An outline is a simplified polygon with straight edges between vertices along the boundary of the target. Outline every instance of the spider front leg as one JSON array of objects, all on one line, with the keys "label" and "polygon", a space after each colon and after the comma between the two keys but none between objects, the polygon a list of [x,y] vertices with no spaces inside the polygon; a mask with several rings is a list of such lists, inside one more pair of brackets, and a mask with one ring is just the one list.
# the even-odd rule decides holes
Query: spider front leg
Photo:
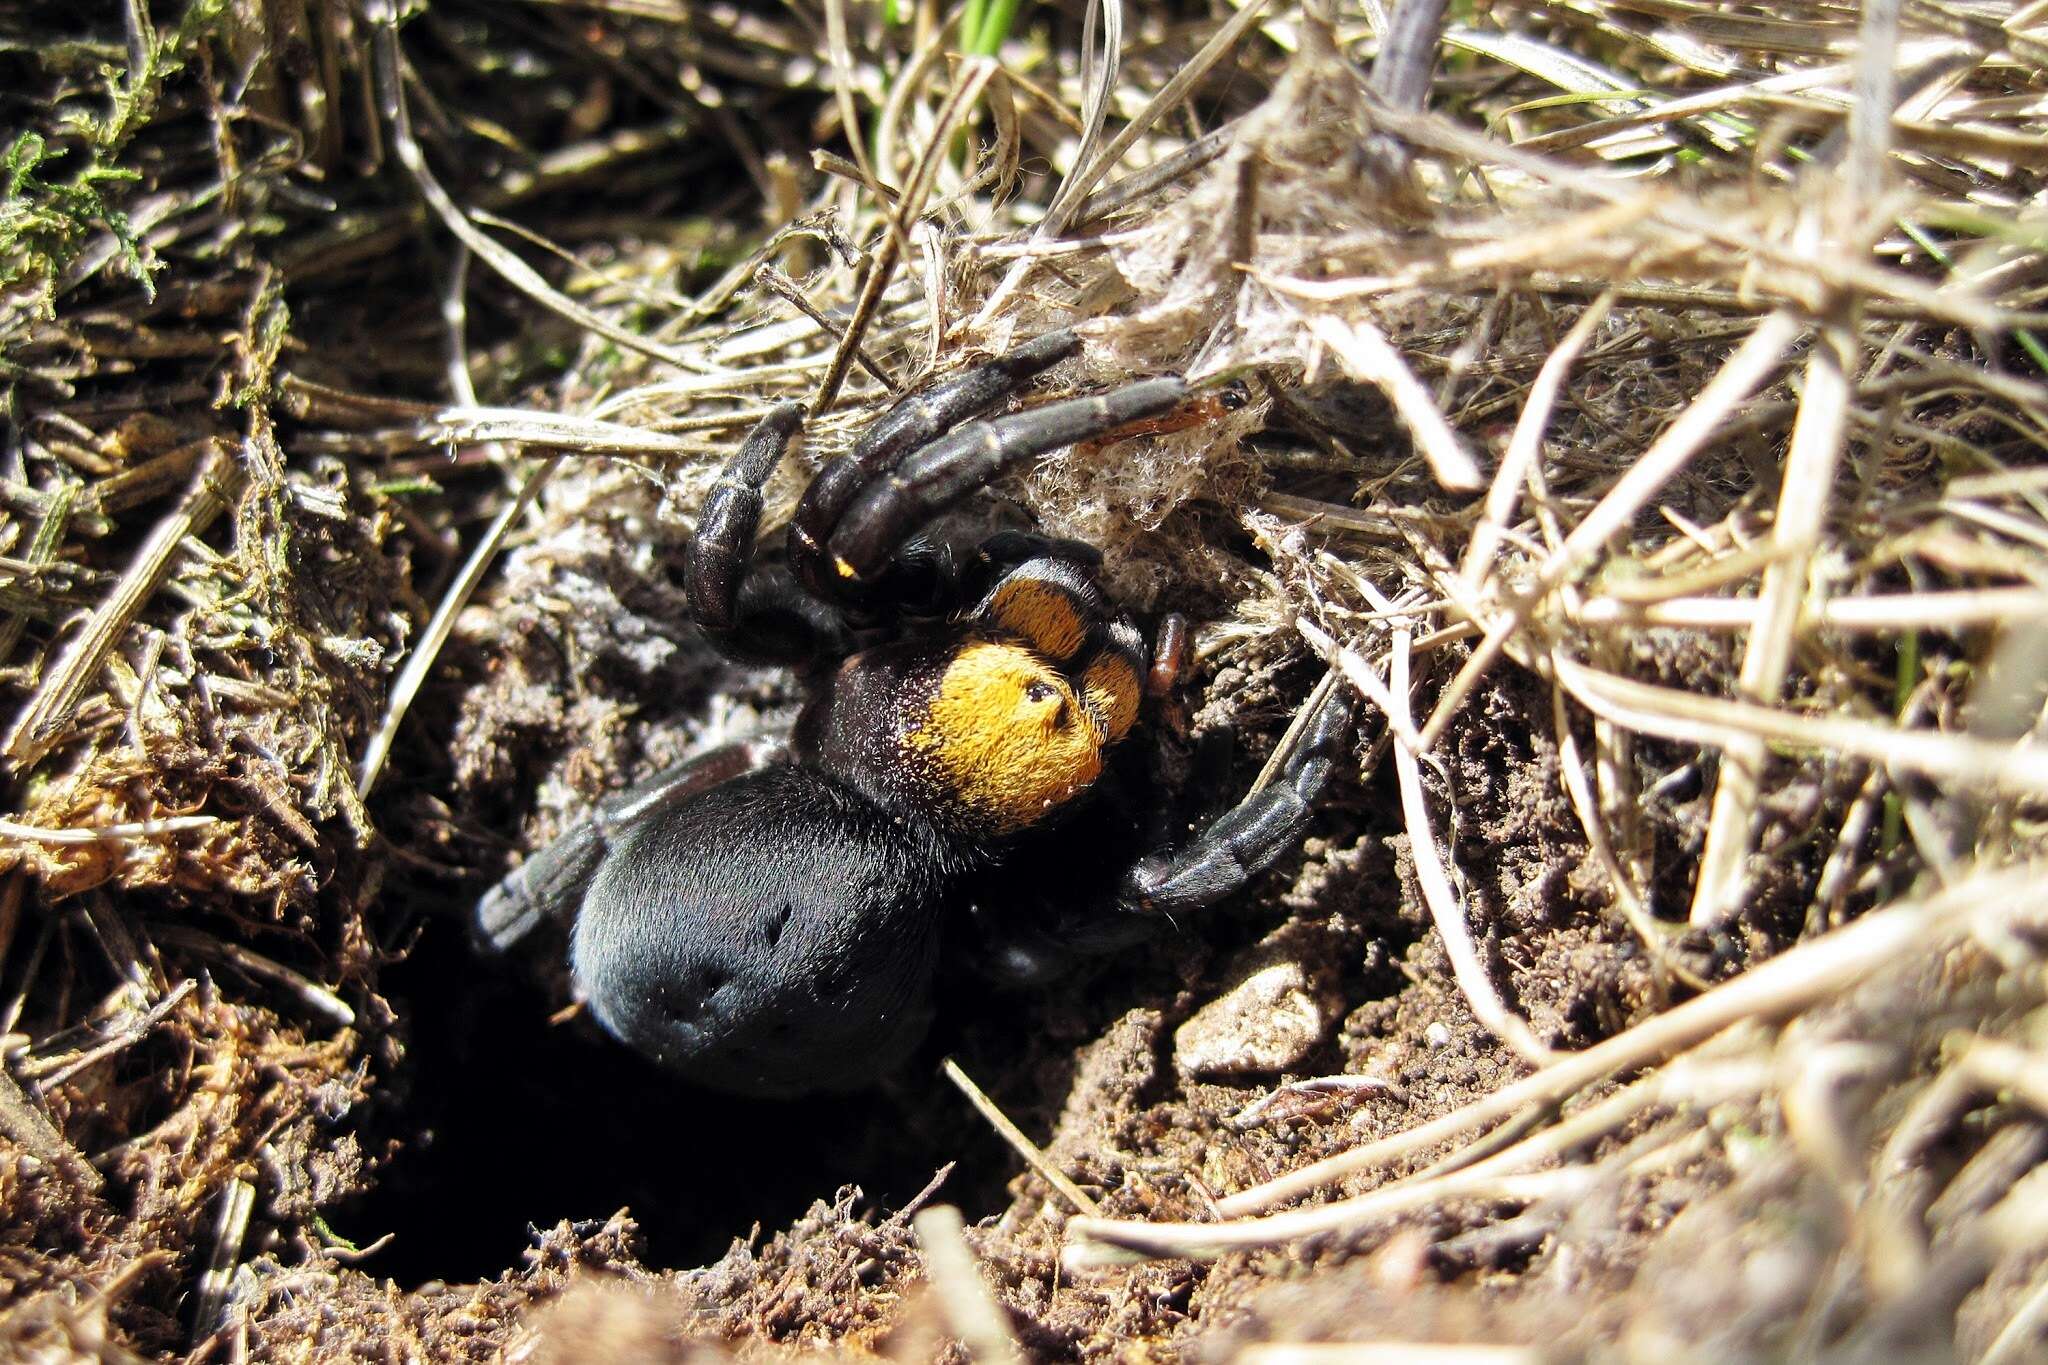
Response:
[{"label": "spider front leg", "polygon": [[1053,402],[1003,417],[971,422],[906,455],[898,464],[862,486],[835,527],[811,533],[827,546],[832,569],[839,579],[863,584],[878,576],[914,530],[1003,473],[1032,458],[1170,410],[1185,400],[1189,391],[1182,379],[1166,378],[1136,383],[1101,395]]},{"label": "spider front leg", "polygon": [[685,554],[685,592],[693,620],[728,654],[749,661],[799,668],[844,651],[848,625],[837,608],[801,590],[785,568],[776,566],[763,570],[751,565],[752,552],[763,506],[762,487],[780,462],[802,421],[802,404],[790,402],[776,406],[754,428],[725,468],[701,507],[697,531]]},{"label": "spider front leg", "polygon": [[824,467],[804,492],[789,527],[787,559],[799,580],[812,594],[829,599],[843,595],[847,583],[833,571],[826,554],[826,540],[864,486],[914,448],[925,445],[952,426],[1001,404],[1032,378],[1078,351],[1081,338],[1068,328],[1047,334],[931,389],[902,399],[867,427],[850,451]]},{"label": "spider front leg", "polygon": [[1348,688],[1335,688],[1311,718],[1296,747],[1272,782],[1214,821],[1187,846],[1174,854],[1144,858],[1126,875],[1119,899],[1123,908],[1143,916],[1203,908],[1230,897],[1301,842],[1340,751],[1352,732],[1354,704]]},{"label": "spider front leg", "polygon": [[698,526],[686,553],[685,593],[694,619],[707,631],[728,632],[738,625],[738,594],[749,563],[763,505],[762,488],[781,460],[802,419],[802,404],[791,401],[776,406],[751,430],[701,506]]}]

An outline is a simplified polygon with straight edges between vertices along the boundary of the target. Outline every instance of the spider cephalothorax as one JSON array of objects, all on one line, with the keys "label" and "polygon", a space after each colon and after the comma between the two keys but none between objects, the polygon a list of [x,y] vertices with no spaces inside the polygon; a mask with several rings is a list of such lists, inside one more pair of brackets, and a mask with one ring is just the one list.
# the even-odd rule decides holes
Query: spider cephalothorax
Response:
[{"label": "spider cephalothorax", "polygon": [[[896,404],[811,482],[796,510],[782,563],[753,561],[763,487],[801,423],[797,405],[777,407],[748,437],[707,499],[686,559],[686,592],[697,623],[732,652],[801,669],[809,691],[785,754],[762,767],[739,749],[719,749],[609,800],[487,894],[476,912],[480,938],[502,950],[547,917],[569,922],[574,986],[606,1031],[674,1071],[715,1088],[772,1096],[867,1085],[898,1065],[925,1035],[942,945],[973,939],[972,969],[1008,982],[1039,981],[1072,956],[1123,946],[1149,934],[1172,912],[1220,901],[1298,842],[1351,718],[1341,693],[1320,710],[1278,777],[1175,852],[1132,855],[1112,883],[1078,899],[1068,869],[1044,864],[1047,839],[1088,839],[1090,821],[1065,818],[1086,799],[1150,694],[1169,689],[1179,674],[1185,624],[1169,616],[1152,645],[1096,584],[1097,554],[1078,543],[1005,530],[967,544],[932,521],[1006,468],[1185,405],[1189,388],[1171,377],[974,421],[1081,344],[1062,330]],[[892,619],[891,607],[909,599],[921,610]],[[1057,884],[1056,908],[1037,903]]]}]

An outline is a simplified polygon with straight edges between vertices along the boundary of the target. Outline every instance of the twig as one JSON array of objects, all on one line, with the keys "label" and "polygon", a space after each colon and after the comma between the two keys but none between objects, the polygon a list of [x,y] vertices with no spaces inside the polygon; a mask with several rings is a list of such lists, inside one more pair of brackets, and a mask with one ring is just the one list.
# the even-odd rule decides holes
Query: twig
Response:
[{"label": "twig", "polygon": [[365,747],[356,776],[357,796],[365,799],[375,785],[390,754],[403,718],[428,676],[459,615],[488,570],[506,534],[528,508],[562,461],[561,455],[550,455],[531,467],[513,500],[500,509],[444,594],[391,689],[383,718]]},{"label": "twig", "polygon": [[924,1267],[946,1323],[978,1362],[1021,1362],[1023,1358],[1002,1308],[981,1277],[972,1251],[966,1243],[964,1221],[957,1208],[940,1204],[917,1213],[911,1223],[920,1246]]},{"label": "twig", "polygon": [[950,1056],[941,1063],[943,1072],[1006,1142],[1024,1159],[1027,1164],[1075,1209],[1084,1215],[1095,1216],[1100,1212],[1093,1200],[1081,1190],[1013,1123],[957,1064]]},{"label": "twig", "polygon": [[[1478,1021],[1533,1066],[1546,1066],[1552,1054],[1523,1020],[1508,1008],[1494,987],[1472,937],[1465,908],[1450,882],[1428,815],[1416,751],[1411,745],[1397,739],[1393,752],[1410,852],[1419,886],[1452,967],[1457,984]],[[1395,709],[1389,715],[1408,722],[1409,668],[1409,630],[1404,626],[1394,630],[1389,685]]]},{"label": "twig", "polygon": [[154,922],[150,927],[155,937],[167,943],[219,958],[253,975],[283,987],[311,1009],[342,1027],[352,1027],[356,1020],[353,1009],[332,991],[294,970],[240,944],[225,941],[185,925]]},{"label": "twig", "polygon": [[[820,330],[836,342],[843,340],[844,329],[825,316],[804,294],[795,282],[774,267],[763,263],[756,272],[754,277],[760,285],[790,304],[817,325]],[[900,387],[893,379],[864,348],[856,346],[853,351],[858,364],[887,391],[895,393]]]}]

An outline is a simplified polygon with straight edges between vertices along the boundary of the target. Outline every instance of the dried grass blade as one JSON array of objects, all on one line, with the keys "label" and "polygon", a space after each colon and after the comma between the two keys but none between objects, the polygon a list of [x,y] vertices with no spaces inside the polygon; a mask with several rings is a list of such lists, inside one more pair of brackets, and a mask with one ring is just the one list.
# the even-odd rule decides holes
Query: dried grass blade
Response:
[{"label": "dried grass blade", "polygon": [[851,366],[854,353],[907,249],[910,231],[922,213],[940,166],[944,161],[954,131],[997,70],[995,63],[985,58],[971,58],[963,65],[957,84],[942,109],[910,183],[891,218],[888,233],[870,261],[852,314],[809,410],[816,417],[831,408]]},{"label": "dried grass blade", "polygon": [[94,614],[48,672],[7,736],[4,755],[19,770],[43,756],[62,736],[86,690],[99,673],[118,638],[164,581],[178,547],[188,537],[202,532],[239,497],[245,476],[230,451],[217,446],[202,465],[181,505],[157,525],[137,553],[113,594]]},{"label": "dried grass blade", "polygon": [[1476,463],[1427,389],[1379,329],[1363,317],[1344,319],[1321,313],[1306,320],[1311,335],[1331,349],[1352,377],[1380,387],[1397,411],[1440,484],[1452,490],[1474,490],[1483,484]]},{"label": "dried grass blade", "polygon": [[1550,1067],[1491,1093],[1457,1111],[1394,1136],[1359,1146],[1217,1202],[1224,1216],[1237,1217],[1269,1209],[1353,1175],[1377,1169],[1540,1105],[1557,1101],[1614,1072],[1662,1061],[1736,1024],[1751,1020],[1783,1018],[1837,995],[1902,960],[1920,960],[1941,953],[1971,930],[1973,919],[2008,928],[2039,925],[2048,915],[2048,864],[2028,863],[1977,873],[1927,899],[1890,905],[1822,936],[1801,943],[1728,982],[1578,1053],[1557,1054]]},{"label": "dried grass blade", "polygon": [[1646,503],[1701,450],[1727,416],[1773,371],[1802,328],[1788,313],[1780,312],[1767,316],[1715,374],[1690,405],[1668,426],[1541,566],[1533,584],[1508,602],[1506,611],[1487,624],[1485,636],[1438,702],[1422,732],[1423,749],[1433,747],[1478,679],[1487,671],[1544,596],[1571,575],[1584,569],[1609,538],[1625,527]]},{"label": "dried grass blade", "polygon": [[1548,659],[1559,680],[1581,705],[1628,728],[1676,741],[1723,748],[1749,738],[1807,750],[1835,751],[1943,781],[2022,796],[2048,794],[2048,743],[1999,743],[1963,735],[1902,730],[1894,726],[1831,716],[1797,714],[1750,703],[1714,698],[1638,682],[1589,667],[1555,652]]},{"label": "dried grass blade", "polygon": [[357,773],[356,789],[359,798],[365,798],[376,784],[406,712],[419,691],[452,630],[456,618],[475,591],[509,529],[521,517],[564,458],[554,454],[531,468],[514,499],[499,511],[448,588],[391,689],[383,719],[367,743]]},{"label": "dried grass blade", "polygon": [[[1825,327],[1808,359],[1799,410],[1783,474],[1772,539],[1784,554],[1765,567],[1756,624],[1750,633],[1737,684],[1743,696],[1765,705],[1775,704],[1783,694],[1814,551],[1819,544],[1844,443],[1850,395],[1849,374],[1857,347],[1846,327]],[[1716,928],[1737,911],[1749,885],[1745,867],[1752,844],[1765,752],[1761,738],[1736,744],[1724,751],[1688,918],[1695,928]]]},{"label": "dried grass blade", "polygon": [[[1416,749],[1408,742],[1397,739],[1393,752],[1406,829],[1418,883],[1462,994],[1480,1024],[1538,1068],[1548,1063],[1552,1053],[1521,1018],[1513,1013],[1496,991],[1472,936],[1465,906],[1452,885],[1429,818]],[[1389,687],[1394,709],[1389,712],[1390,721],[1399,721],[1397,729],[1413,727],[1409,709],[1409,630],[1404,625],[1393,632]]]},{"label": "dried grass blade", "polygon": [[561,294],[527,263],[480,230],[440,184],[426,164],[424,154],[413,135],[398,62],[395,17],[386,8],[375,26],[377,82],[384,115],[391,127],[394,150],[430,208],[450,232],[515,289],[556,314],[627,349],[679,368],[690,368],[684,357],[670,348],[618,326]]},{"label": "dried grass blade", "polygon": [[[1090,190],[1159,119],[1178,105],[1188,92],[1250,31],[1269,0],[1248,0],[1239,11],[1176,73],[1085,169],[1077,165],[1063,186],[1058,199],[1034,231],[1032,241],[1046,241],[1065,232]],[[974,324],[977,330],[987,328],[1008,304],[1034,264],[1036,257],[1026,256],[1016,261],[977,314]]]}]

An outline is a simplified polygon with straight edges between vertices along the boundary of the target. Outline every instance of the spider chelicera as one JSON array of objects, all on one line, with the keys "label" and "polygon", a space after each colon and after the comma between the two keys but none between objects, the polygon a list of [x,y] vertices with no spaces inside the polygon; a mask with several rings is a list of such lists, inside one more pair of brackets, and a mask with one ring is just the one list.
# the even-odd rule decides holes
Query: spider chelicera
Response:
[{"label": "spider chelicera", "polygon": [[1002,985],[1040,983],[1082,957],[1136,944],[1179,913],[1220,902],[1298,844],[1351,725],[1350,701],[1339,688],[1312,718],[1276,778],[1174,850],[1140,833],[1124,783],[1098,783],[1149,695],[1170,691],[1180,672],[1186,623],[1168,616],[1151,644],[1096,583],[1099,555],[1081,543],[1004,530],[970,541],[934,521],[989,480],[1035,456],[1165,414],[1189,402],[1188,385],[1169,377],[974,421],[1081,346],[1063,329],[895,404],[810,483],[795,512],[782,561],[753,561],[763,488],[802,421],[797,403],[778,406],[748,436],[706,500],[685,563],[687,600],[698,625],[731,654],[799,669],[808,694],[786,749],[774,762],[743,746],[715,750],[609,799],[488,892],[475,910],[480,941],[504,951],[548,918],[568,923],[573,988],[606,1031],[675,1073],[716,1089],[771,1097],[868,1086],[901,1064],[927,1033],[936,974],[959,967]]}]

